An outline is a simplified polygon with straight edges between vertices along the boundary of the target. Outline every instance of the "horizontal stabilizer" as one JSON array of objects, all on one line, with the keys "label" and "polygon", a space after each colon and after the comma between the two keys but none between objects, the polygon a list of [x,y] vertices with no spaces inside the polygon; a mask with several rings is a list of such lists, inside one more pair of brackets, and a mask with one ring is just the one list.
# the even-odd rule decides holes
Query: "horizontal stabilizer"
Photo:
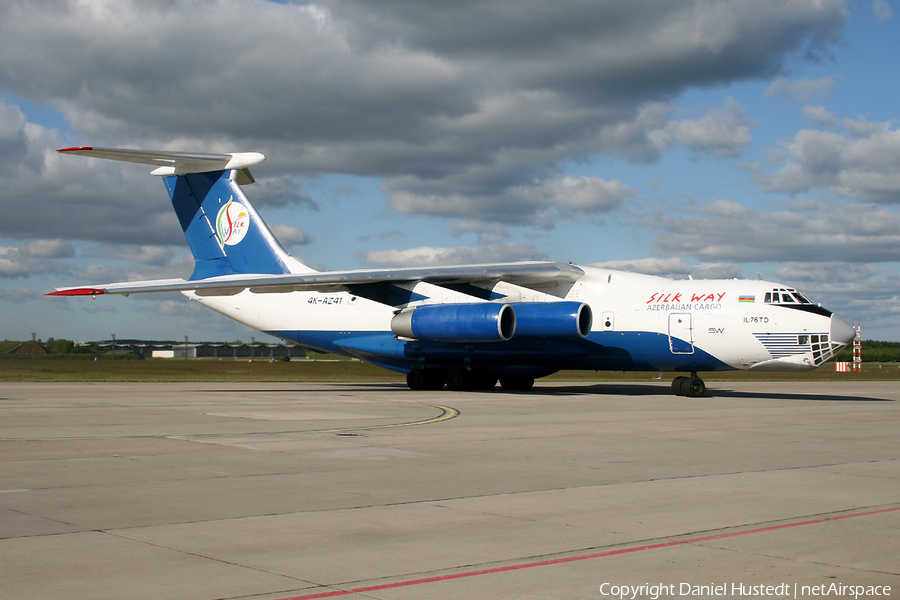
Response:
[{"label": "horizontal stabilizer", "polygon": [[248,169],[261,163],[266,159],[263,154],[256,152],[245,152],[218,154],[103,148],[87,147],[74,147],[57,150],[61,153],[150,165],[156,167],[151,173],[160,176],[169,176],[227,170],[237,170],[242,173],[237,182],[241,184],[253,183],[253,178]]}]

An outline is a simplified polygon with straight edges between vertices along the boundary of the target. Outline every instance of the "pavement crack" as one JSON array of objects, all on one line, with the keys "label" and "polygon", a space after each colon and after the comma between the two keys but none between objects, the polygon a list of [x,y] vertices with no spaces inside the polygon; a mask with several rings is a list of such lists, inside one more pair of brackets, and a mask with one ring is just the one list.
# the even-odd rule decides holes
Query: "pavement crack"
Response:
[{"label": "pavement crack", "polygon": [[121,539],[145,545],[207,560],[215,562],[220,564],[242,568],[279,577],[283,577],[300,582],[315,586],[320,584],[287,574],[248,565],[182,549],[164,544],[160,544],[128,536],[114,531],[106,530],[97,530],[97,532]]}]

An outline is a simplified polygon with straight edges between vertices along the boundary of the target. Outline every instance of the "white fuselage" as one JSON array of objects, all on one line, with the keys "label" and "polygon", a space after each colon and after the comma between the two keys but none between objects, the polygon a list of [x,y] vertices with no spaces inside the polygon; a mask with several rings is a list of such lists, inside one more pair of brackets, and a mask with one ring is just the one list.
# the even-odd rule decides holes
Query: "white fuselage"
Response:
[{"label": "white fuselage", "polygon": [[[593,312],[593,327],[585,343],[609,353],[614,349],[627,353],[630,361],[613,360],[606,368],[603,357],[578,363],[578,368],[618,369],[624,366],[642,370],[719,370],[730,369],[805,370],[817,367],[850,341],[853,330],[845,323],[782,284],[755,280],[678,280],[591,267],[580,267],[586,274],[572,284],[551,283],[549,287],[532,286],[524,288],[501,282],[490,288],[497,297],[493,302],[548,302],[566,300],[587,303]],[[346,291],[312,292],[254,293],[247,290],[231,296],[201,296],[189,291],[186,295],[251,327],[324,351],[354,354],[336,343],[358,336],[384,335],[392,337],[390,323],[398,308],[367,299]],[[486,300],[444,287],[422,282],[397,286],[411,292],[417,300],[408,305],[487,302]],[[511,351],[515,348],[514,339],[507,343]]]}]

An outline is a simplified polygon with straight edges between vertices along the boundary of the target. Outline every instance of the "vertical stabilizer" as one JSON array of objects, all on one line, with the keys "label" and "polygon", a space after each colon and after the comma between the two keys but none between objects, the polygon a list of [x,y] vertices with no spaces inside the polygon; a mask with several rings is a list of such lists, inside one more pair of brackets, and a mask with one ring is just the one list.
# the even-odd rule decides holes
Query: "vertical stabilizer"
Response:
[{"label": "vertical stabilizer", "polygon": [[290,259],[234,180],[238,171],[228,170],[178,175],[164,179],[174,208],[196,262],[191,280],[230,274],[279,274],[291,272],[288,263]]},{"label": "vertical stabilizer", "polygon": [[315,272],[287,254],[245,196],[238,184],[254,183],[248,168],[263,163],[265,156],[257,152],[242,152],[219,154],[84,147],[62,148],[59,153],[153,165],[152,174],[163,177],[174,208],[196,262],[191,280],[229,274],[277,274]]}]

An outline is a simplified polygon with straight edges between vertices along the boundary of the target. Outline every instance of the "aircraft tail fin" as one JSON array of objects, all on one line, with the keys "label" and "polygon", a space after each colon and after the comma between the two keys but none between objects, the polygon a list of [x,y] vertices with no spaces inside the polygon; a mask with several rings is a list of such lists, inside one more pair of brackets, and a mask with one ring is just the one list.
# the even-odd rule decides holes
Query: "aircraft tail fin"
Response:
[{"label": "aircraft tail fin", "polygon": [[157,166],[151,174],[162,176],[177,216],[195,260],[195,268],[190,279],[197,280],[215,276],[237,274],[280,274],[314,272],[291,256],[283,249],[238,185],[254,182],[248,168],[261,163],[266,158],[260,153],[209,154],[113,149],[84,147],[63,149],[58,152]]}]

